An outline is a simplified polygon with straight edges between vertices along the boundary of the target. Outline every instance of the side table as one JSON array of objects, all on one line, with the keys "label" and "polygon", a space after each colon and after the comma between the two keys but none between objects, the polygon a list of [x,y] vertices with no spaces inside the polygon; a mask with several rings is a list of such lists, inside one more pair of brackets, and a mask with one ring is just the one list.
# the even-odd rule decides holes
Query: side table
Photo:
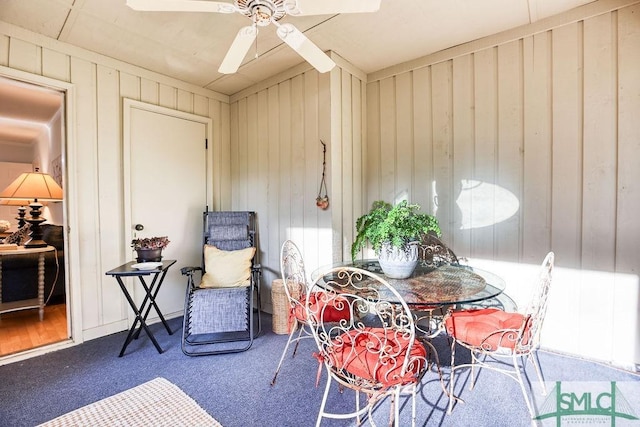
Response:
[{"label": "side table", "polygon": [[[106,275],[110,275],[116,279],[129,304],[136,316],[120,352],[118,357],[122,357],[127,347],[133,339],[137,339],[142,328],[145,331],[159,353],[164,352],[148,327],[146,321],[147,317],[152,307],[154,308],[166,329],[169,335],[173,334],[169,326],[155,301],[157,295],[164,279],[170,267],[177,262],[174,260],[163,260],[157,268],[149,269],[137,269],[132,266],[138,263],[132,261],[106,272]],[[122,279],[124,277],[137,277],[145,291],[145,295],[139,307],[135,304]],[[144,276],[152,276],[151,284],[148,286]],[[138,329],[138,322],[141,324]]]},{"label": "side table", "polygon": [[[42,321],[44,316],[44,308],[45,304],[44,293],[45,253],[54,251],[56,247],[49,246],[38,248],[24,248],[24,246],[18,246],[18,249],[0,250],[0,314],[20,310],[33,309],[38,308],[40,321]],[[38,253],[38,298],[2,303],[2,259],[4,256],[15,255],[19,256],[24,255],[28,255]]]}]

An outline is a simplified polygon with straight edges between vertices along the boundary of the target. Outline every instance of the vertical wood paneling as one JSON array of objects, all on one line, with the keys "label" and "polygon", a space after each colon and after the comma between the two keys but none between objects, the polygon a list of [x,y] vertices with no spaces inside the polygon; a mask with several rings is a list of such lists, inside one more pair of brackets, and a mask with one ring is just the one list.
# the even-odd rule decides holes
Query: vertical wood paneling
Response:
[{"label": "vertical wood paneling", "polygon": [[[247,136],[247,129],[246,125],[241,126],[239,125],[232,129],[232,140],[230,152],[231,168],[230,167],[233,199],[232,198],[231,210],[238,210],[240,206],[244,205],[246,195],[246,191],[241,191],[246,187],[246,183],[240,179],[239,167],[242,149],[242,145],[246,144]],[[238,110],[236,112],[239,123],[247,123],[247,98],[240,100],[234,108]]]},{"label": "vertical wood paneling", "polygon": [[[304,136],[301,142],[304,146],[305,156],[305,166],[303,174],[303,179],[305,187],[303,194],[304,199],[302,208],[304,225],[304,233],[303,244],[301,249],[308,260],[318,260],[321,249],[325,247],[318,237],[319,221],[318,215],[330,215],[325,211],[320,212],[313,202],[314,196],[320,185],[323,157],[319,134],[319,84],[317,71],[312,70],[305,73],[303,85],[304,94],[303,98],[304,106],[304,123],[303,130]],[[333,198],[333,194],[329,194],[330,204]]]},{"label": "vertical wood paneling", "polygon": [[327,184],[329,188],[331,208],[327,211],[317,211],[317,219],[318,223],[317,236],[318,247],[319,251],[317,260],[306,258],[306,266],[308,269],[308,274],[321,265],[326,265],[334,260],[334,252],[327,250],[326,242],[332,239],[333,212],[340,204],[341,193],[337,192],[333,192],[332,159],[331,146],[333,138],[332,127],[333,123],[332,98],[332,73],[318,74],[318,136],[330,145],[327,150],[327,165],[328,171]]},{"label": "vertical wood paneling", "polygon": [[193,113],[193,93],[184,90],[178,89],[177,94],[176,109],[184,112]]},{"label": "vertical wood paneling", "polygon": [[501,198],[501,193],[496,186],[497,170],[497,139],[498,135],[497,122],[497,84],[497,48],[491,48],[474,53],[474,82],[473,86],[475,110],[474,124],[474,164],[473,181],[479,183],[483,187],[478,187],[479,194],[474,195],[473,214],[472,220],[479,226],[472,229],[472,257],[494,258],[494,248],[495,226],[501,219],[503,202]]},{"label": "vertical wood paneling", "polygon": [[405,199],[413,203],[414,202],[413,177],[412,170],[414,169],[413,136],[412,116],[411,112],[413,96],[411,77],[411,73],[405,73],[395,78],[395,95],[394,93],[396,133],[395,138],[397,148],[395,176],[395,196],[394,200]]},{"label": "vertical wood paneling", "polygon": [[290,100],[291,110],[291,139],[289,176],[287,177],[290,187],[289,209],[290,211],[290,231],[289,236],[295,241],[302,245],[304,244],[304,234],[303,230],[304,226],[304,205],[307,201],[305,196],[304,189],[305,162],[306,152],[304,142],[304,129],[303,75],[298,75],[291,79],[291,96]]},{"label": "vertical wood paneling", "polygon": [[496,180],[496,185],[513,197],[508,204],[513,214],[496,225],[495,237],[496,241],[496,258],[507,261],[518,261],[520,257],[520,221],[523,215],[522,203],[523,150],[523,115],[521,107],[523,103],[522,44],[519,40],[498,47],[498,133],[497,137],[498,145],[498,168]]},{"label": "vertical wood paneling", "polygon": [[[582,37],[581,24],[577,23],[553,30],[552,37],[553,125],[553,164],[552,201],[552,242],[551,246],[566,267],[579,268],[581,256],[582,176],[582,72]],[[550,337],[548,341],[554,347],[578,348],[582,329],[591,329],[571,321],[579,317],[579,304],[559,304],[563,302],[575,300],[575,295],[580,293],[581,286],[578,275],[559,270],[555,278],[564,285],[555,288],[548,321],[554,323],[572,325],[571,330],[564,334]]]},{"label": "vertical wood paneling", "polygon": [[433,174],[432,139],[433,131],[432,126],[431,97],[431,70],[429,66],[412,71],[413,94],[412,99],[411,118],[413,129],[414,179],[414,190],[412,196],[413,201],[421,205],[423,212],[433,214],[433,199],[432,190]]},{"label": "vertical wood paneling", "polygon": [[209,117],[209,101],[207,97],[200,95],[194,95],[193,100],[193,113],[202,116]]},{"label": "vertical wood paneling", "polygon": [[282,167],[280,171],[278,182],[280,188],[279,195],[279,219],[285,226],[281,231],[279,238],[280,243],[291,236],[291,204],[293,200],[291,197],[291,181],[294,177],[291,175],[292,165],[292,143],[291,126],[292,122],[291,113],[291,82],[289,80],[278,84],[278,99],[279,103],[278,108],[280,113],[277,122],[280,130],[279,141],[281,149],[280,153],[282,157]]},{"label": "vertical wood paneling", "polygon": [[[352,86],[351,75],[344,70],[341,70],[341,82],[340,86],[341,96],[341,155],[339,162],[342,165],[353,165],[353,135]],[[340,168],[341,173],[342,191],[342,209],[340,210],[341,230],[352,230],[353,206],[353,202],[352,197],[354,180],[352,168],[344,168]],[[340,253],[341,259],[348,258],[350,251],[350,242],[345,239],[346,235],[343,231],[340,241],[341,251]]]},{"label": "vertical wood paneling", "polygon": [[381,186],[380,182],[381,178],[381,151],[380,122],[380,110],[381,106],[380,93],[380,85],[378,81],[367,85],[367,160],[365,165],[366,169],[366,175],[365,184],[367,197],[362,206],[362,211],[359,216],[368,211],[372,201],[381,199]]},{"label": "vertical wood paneling", "polygon": [[365,198],[365,188],[364,167],[366,160],[363,141],[363,109],[365,105],[366,97],[364,90],[364,85],[356,76],[351,76],[352,101],[351,106],[353,113],[352,120],[353,124],[352,129],[352,139],[353,153],[352,166],[353,184],[351,189],[349,198],[351,199],[349,214],[345,221],[343,234],[344,238],[344,243],[347,249],[345,259],[350,259],[350,245],[354,241],[355,223],[358,217],[362,215],[361,211],[361,207]]},{"label": "vertical wood paneling", "polygon": [[139,100],[140,92],[140,80],[139,78],[128,73],[121,72],[119,75],[120,79],[120,86],[119,84],[120,94],[121,98],[126,98],[135,100]]},{"label": "vertical wood paneling", "polygon": [[[640,299],[640,286],[638,278],[640,271],[640,227],[637,214],[640,210],[640,172],[638,156],[640,152],[640,120],[638,120],[640,109],[640,81],[638,77],[640,66],[640,5],[635,5],[618,11],[618,50],[617,54],[618,76],[618,163],[616,245],[616,271],[621,273],[617,275],[614,291],[613,341],[616,344],[612,350],[615,354],[621,355],[627,366],[637,365],[640,358],[640,320],[640,309],[637,304]],[[636,337],[635,343],[629,336]]]},{"label": "vertical wood paneling", "polygon": [[159,84],[158,99],[158,105],[173,109],[177,109],[177,92],[176,88],[169,86],[165,84]]},{"label": "vertical wood paneling", "polygon": [[20,39],[12,38],[9,51],[9,67],[35,74],[40,74],[41,68],[41,48],[34,44]]},{"label": "vertical wood paneling", "polygon": [[562,125],[553,127],[553,180],[552,203],[552,247],[563,255],[563,265],[576,268],[580,266],[581,252],[582,180],[582,83],[581,26],[577,23],[553,30],[553,123]]},{"label": "vertical wood paneling", "polygon": [[[336,67],[329,74],[328,98],[329,116],[329,126],[328,130],[330,135],[329,152],[329,163],[332,174],[330,182],[330,190],[332,194],[342,194],[343,186],[342,149],[343,145],[342,110],[343,112],[342,95],[342,70]],[[343,197],[333,200],[332,213],[330,220],[331,250],[331,254],[341,254],[343,250],[342,231],[342,221]]]},{"label": "vertical wood paneling", "polygon": [[[240,166],[239,171],[242,177],[247,177],[243,180],[247,183],[240,191],[244,191],[244,197],[241,196],[242,204],[237,206],[237,210],[249,210],[249,201],[252,197],[251,193],[260,188],[253,188],[250,183],[257,182],[257,156],[258,134],[259,131],[256,120],[252,120],[247,123],[247,130],[246,139],[239,144],[242,153],[239,158]],[[254,94],[247,98],[247,117],[257,117],[258,112],[257,105],[257,94]]]},{"label": "vertical wood paneling", "polygon": [[260,223],[264,225],[266,223],[268,227],[266,237],[262,226],[262,236],[268,238],[266,247],[267,253],[267,259],[262,262],[272,271],[279,271],[280,265],[280,246],[286,237],[281,236],[280,229],[280,202],[283,197],[280,186],[280,179],[281,171],[286,169],[288,162],[283,157],[286,153],[281,149],[280,140],[279,111],[280,100],[279,87],[276,85],[267,89],[268,99],[267,112],[269,125],[268,130],[268,156],[269,160],[268,181],[268,196],[267,215]]},{"label": "vertical wood paneling", "polygon": [[452,226],[451,203],[454,203],[452,192],[452,182],[453,118],[452,60],[437,64],[432,67],[432,97],[433,147],[433,169],[435,185],[435,192],[434,196],[436,207],[435,213],[439,221],[444,236],[452,236]]},{"label": "vertical wood paneling", "polygon": [[[76,109],[76,130],[75,134],[77,138],[75,168],[67,171],[70,180],[75,180],[77,189],[78,231],[81,248],[76,248],[82,268],[79,270],[81,275],[76,281],[71,280],[71,286],[81,286],[82,308],[82,323],[85,331],[97,328],[102,324],[102,315],[103,309],[100,284],[105,272],[101,270],[99,244],[100,229],[95,225],[99,223],[99,211],[94,207],[99,205],[98,177],[95,172],[98,167],[97,134],[96,70],[95,65],[81,59],[71,58],[71,70],[72,82],[76,87],[76,98],[79,108]],[[119,298],[111,303],[124,310],[125,301]]]},{"label": "vertical wood paneling", "polygon": [[[272,160],[269,156],[269,130],[270,126],[268,112],[268,92],[265,89],[257,94],[257,112],[258,116],[256,121],[257,129],[255,153],[257,163],[256,168],[256,181],[260,185],[252,195],[256,202],[256,206],[250,209],[256,211],[258,228],[260,257],[261,263],[268,248],[269,236],[268,209],[270,196],[268,183],[269,179],[270,164]],[[270,273],[263,272],[266,283],[270,283],[279,274],[279,270]],[[265,303],[270,305],[270,293],[263,293]]]},{"label": "vertical wood paneling", "polygon": [[584,136],[583,140],[584,176],[584,186],[582,232],[582,267],[595,270],[589,274],[584,274],[581,288],[579,317],[585,319],[590,318],[594,320],[593,324],[582,329],[579,336],[581,344],[580,349],[585,352],[588,346],[582,343],[594,334],[601,337],[600,345],[590,351],[599,358],[604,360],[611,356],[612,337],[609,323],[595,322],[597,313],[603,310],[608,313],[614,310],[612,287],[603,288],[602,283],[607,281],[607,272],[613,271],[615,264],[616,174],[617,161],[615,92],[616,88],[615,46],[612,42],[614,35],[611,15],[600,15],[584,22]]},{"label": "vertical wood paneling", "polygon": [[618,11],[618,126],[618,180],[616,237],[616,270],[625,273],[640,274],[640,237],[640,222],[637,214],[640,210],[640,169],[638,159],[640,151],[640,80],[639,76],[640,52],[640,4]]},{"label": "vertical wood paneling", "polygon": [[[103,66],[97,66],[97,72],[96,89],[97,97],[100,101],[97,107],[97,126],[98,138],[97,143],[98,167],[97,171],[98,179],[98,189],[100,196],[98,205],[99,217],[99,229],[104,230],[124,230],[123,205],[122,150],[122,146],[119,142],[121,134],[119,85],[119,77],[117,71],[111,68]],[[123,233],[113,233],[113,235],[100,235],[100,270],[107,271],[114,266],[120,265],[124,257],[124,249]],[[101,323],[109,324],[122,319],[123,313],[121,307],[106,302],[122,298],[120,289],[113,285],[113,278],[106,276],[102,276],[100,284],[100,296],[103,307]]]},{"label": "vertical wood paneling", "polygon": [[[233,200],[246,198],[246,208],[258,211],[262,245],[264,256],[262,260],[266,289],[270,289],[270,282],[279,275],[279,258],[280,246],[285,239],[293,239],[303,252],[308,276],[321,265],[350,257],[350,248],[356,215],[359,216],[365,187],[364,176],[363,138],[365,89],[360,80],[345,70],[338,68],[324,75],[312,70],[281,81],[257,92],[257,109],[250,106],[255,95],[248,95],[232,102],[232,149],[243,145],[244,140],[253,141],[254,122],[258,124],[255,129],[267,138],[247,150],[257,159],[253,169],[265,171],[255,174],[250,170],[243,170],[244,164],[253,162],[239,157],[232,161],[233,176],[247,183],[246,191],[240,186],[234,187]],[[327,144],[326,175],[330,206],[326,211],[318,209],[315,204],[322,174],[322,148],[320,138]],[[261,202],[256,193],[265,194]],[[268,300],[265,309],[270,309]]]},{"label": "vertical wood paneling", "polygon": [[524,260],[536,264],[542,259],[550,247],[550,206],[551,174],[551,122],[550,37],[549,33],[540,33],[524,40],[523,46],[524,68],[524,165],[522,209],[524,213],[522,225],[523,229],[522,240]]},{"label": "vertical wood paneling", "polygon": [[[412,153],[415,157],[410,175],[416,184],[432,174],[436,182],[437,210],[445,238],[458,254],[487,261],[508,279],[508,293],[522,304],[527,302],[532,281],[518,275],[538,265],[548,250],[556,251],[556,269],[543,346],[605,360],[615,360],[628,366],[640,362],[640,320],[638,267],[640,263],[640,227],[636,218],[640,205],[640,148],[638,144],[640,101],[640,6],[634,5],[474,52],[367,83],[368,145],[368,164],[367,192],[368,196],[400,192],[406,185],[406,174],[399,171],[401,159],[409,150],[400,142],[408,97],[414,98],[409,110],[413,121]],[[459,194],[458,183],[466,181],[496,185],[463,207],[462,218],[486,219],[486,227],[475,223],[469,231],[459,230],[460,219],[455,202]],[[415,184],[416,197],[426,204],[429,196],[426,187]],[[412,77],[412,89],[406,94],[406,80]],[[396,127],[396,142],[388,137],[392,128]],[[430,80],[431,93],[424,90],[424,81]],[[591,345],[593,336],[601,337],[598,346]],[[394,159],[396,170],[389,170],[390,159]],[[390,189],[391,173],[397,180]],[[427,129],[433,138],[423,137]],[[428,101],[420,99],[426,92]]]},{"label": "vertical wood paneling", "polygon": [[50,49],[42,48],[42,75],[48,77],[62,81],[69,82],[70,80],[70,67],[69,63],[70,59],[68,55]]},{"label": "vertical wood paneling", "polygon": [[396,148],[397,142],[395,138],[396,134],[395,123],[395,98],[394,94],[395,86],[394,78],[390,78],[380,81],[380,109],[379,113],[380,151],[380,198],[390,203],[394,203],[400,195],[396,191]]},{"label": "vertical wood paneling", "polygon": [[143,78],[141,80],[141,87],[140,100],[144,102],[156,105],[159,105],[159,83]]},{"label": "vertical wood paneling", "polygon": [[4,66],[8,66],[9,62],[9,37],[4,35],[0,35],[0,65]]},{"label": "vertical wood paneling", "polygon": [[[474,176],[474,161],[475,153],[474,142],[475,136],[474,113],[475,109],[474,90],[474,58],[471,54],[452,60],[452,113],[453,133],[451,145],[453,150],[446,153],[448,159],[454,159],[451,171],[441,171],[451,176],[450,187],[441,189],[443,194],[439,191],[439,205],[438,218],[448,226],[443,231],[443,241],[455,246],[457,253],[461,255],[473,256],[471,241],[471,224],[475,214],[472,192],[475,187],[472,183]],[[444,194],[449,196],[443,199]]]},{"label": "vertical wood paneling", "polygon": [[584,24],[584,200],[582,237],[583,241],[582,267],[612,271],[615,264],[614,252],[615,248],[616,189],[617,158],[616,136],[616,106],[614,101],[616,88],[615,46],[612,42],[615,36],[611,20],[613,16],[606,14],[587,20]]},{"label": "vertical wood paneling", "polygon": [[[228,104],[219,102],[214,100],[210,100],[211,110],[214,114],[214,135],[218,135],[217,139],[211,142],[209,146],[214,148],[214,197],[217,202],[215,207],[220,210],[231,210],[232,181],[231,176],[231,146],[232,142],[226,143],[231,140],[231,108]],[[216,122],[215,118],[219,119]]]}]

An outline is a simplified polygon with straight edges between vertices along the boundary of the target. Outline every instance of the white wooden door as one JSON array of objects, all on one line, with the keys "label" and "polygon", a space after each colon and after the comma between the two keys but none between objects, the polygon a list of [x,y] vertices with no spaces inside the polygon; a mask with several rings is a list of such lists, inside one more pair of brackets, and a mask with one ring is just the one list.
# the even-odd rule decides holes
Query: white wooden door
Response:
[{"label": "white wooden door", "polygon": [[[210,177],[209,164],[205,145],[210,129],[210,119],[178,112],[131,101],[125,105],[129,112],[125,130],[128,134],[128,151],[125,137],[125,151],[130,157],[124,161],[129,174],[129,185],[130,240],[137,237],[168,236],[170,243],[163,253],[163,259],[174,259],[178,262],[169,270],[156,301],[165,317],[182,313],[186,280],[180,273],[180,268],[186,266],[200,266],[202,253],[202,214],[209,202],[210,197],[207,183]],[[145,294],[139,283],[132,283],[135,299],[139,301]],[[136,224],[145,227],[140,231],[136,231]],[[135,260],[135,252],[131,249],[131,260]],[[150,318],[155,316],[153,309]]]}]

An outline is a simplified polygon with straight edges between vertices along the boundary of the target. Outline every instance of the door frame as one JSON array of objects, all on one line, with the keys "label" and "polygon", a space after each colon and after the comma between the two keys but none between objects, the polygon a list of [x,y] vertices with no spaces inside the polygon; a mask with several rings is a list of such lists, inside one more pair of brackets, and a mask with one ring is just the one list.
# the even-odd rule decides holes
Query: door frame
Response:
[{"label": "door frame", "polygon": [[76,90],[74,84],[0,65],[0,76],[58,91],[64,94],[63,140],[61,146],[61,155],[63,167],[63,220],[64,232],[66,281],[65,286],[67,318],[67,328],[70,338],[59,342],[10,355],[0,360],[0,365],[26,359],[60,349],[73,346],[83,342],[82,312],[80,287],[75,285],[76,278],[80,278],[80,272],[78,226],[78,203],[76,183],[68,171],[77,169],[77,158],[78,142],[75,134],[76,124]]}]

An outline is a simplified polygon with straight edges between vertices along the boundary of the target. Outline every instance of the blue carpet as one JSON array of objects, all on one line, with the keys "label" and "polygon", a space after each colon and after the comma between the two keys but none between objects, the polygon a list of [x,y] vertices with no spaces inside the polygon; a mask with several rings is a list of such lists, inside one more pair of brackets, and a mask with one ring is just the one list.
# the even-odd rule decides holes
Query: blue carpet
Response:
[{"label": "blue carpet", "polygon": [[[271,333],[270,316],[264,316],[263,333],[246,353],[199,357],[185,357],[180,350],[181,319],[174,319],[169,322],[175,333],[170,337],[160,324],[150,326],[165,352],[159,355],[145,334],[130,344],[124,357],[117,357],[125,337],[124,332],[93,340],[71,348],[0,367],[0,426],[33,426],[75,409],[161,376],[176,384],[225,427],[264,426],[314,426],[324,389],[327,374],[323,371],[319,386],[315,385],[318,362],[311,355],[315,345],[312,339],[302,341],[296,357],[286,359],[275,386],[269,385],[287,337]],[[531,421],[517,383],[498,373],[482,371],[474,389],[462,388],[469,378],[466,370],[459,375],[456,390],[461,393],[466,403],[456,405],[451,415],[446,415],[447,399],[434,372],[428,373],[423,380],[418,402],[418,426],[531,426]],[[639,375],[588,361],[542,351],[539,358],[546,381],[640,381]],[[342,394],[335,387],[330,397],[329,408],[345,411],[353,407],[353,393],[346,389]],[[446,380],[448,376],[449,351],[445,338],[436,340]],[[387,425],[388,406],[383,403],[374,414],[377,425]],[[410,404],[403,402],[401,426],[410,423]],[[354,426],[354,420],[342,421],[326,421],[322,425],[341,426]],[[530,379],[534,380],[534,370],[529,368]],[[640,414],[640,408],[634,400],[632,404]]]}]

